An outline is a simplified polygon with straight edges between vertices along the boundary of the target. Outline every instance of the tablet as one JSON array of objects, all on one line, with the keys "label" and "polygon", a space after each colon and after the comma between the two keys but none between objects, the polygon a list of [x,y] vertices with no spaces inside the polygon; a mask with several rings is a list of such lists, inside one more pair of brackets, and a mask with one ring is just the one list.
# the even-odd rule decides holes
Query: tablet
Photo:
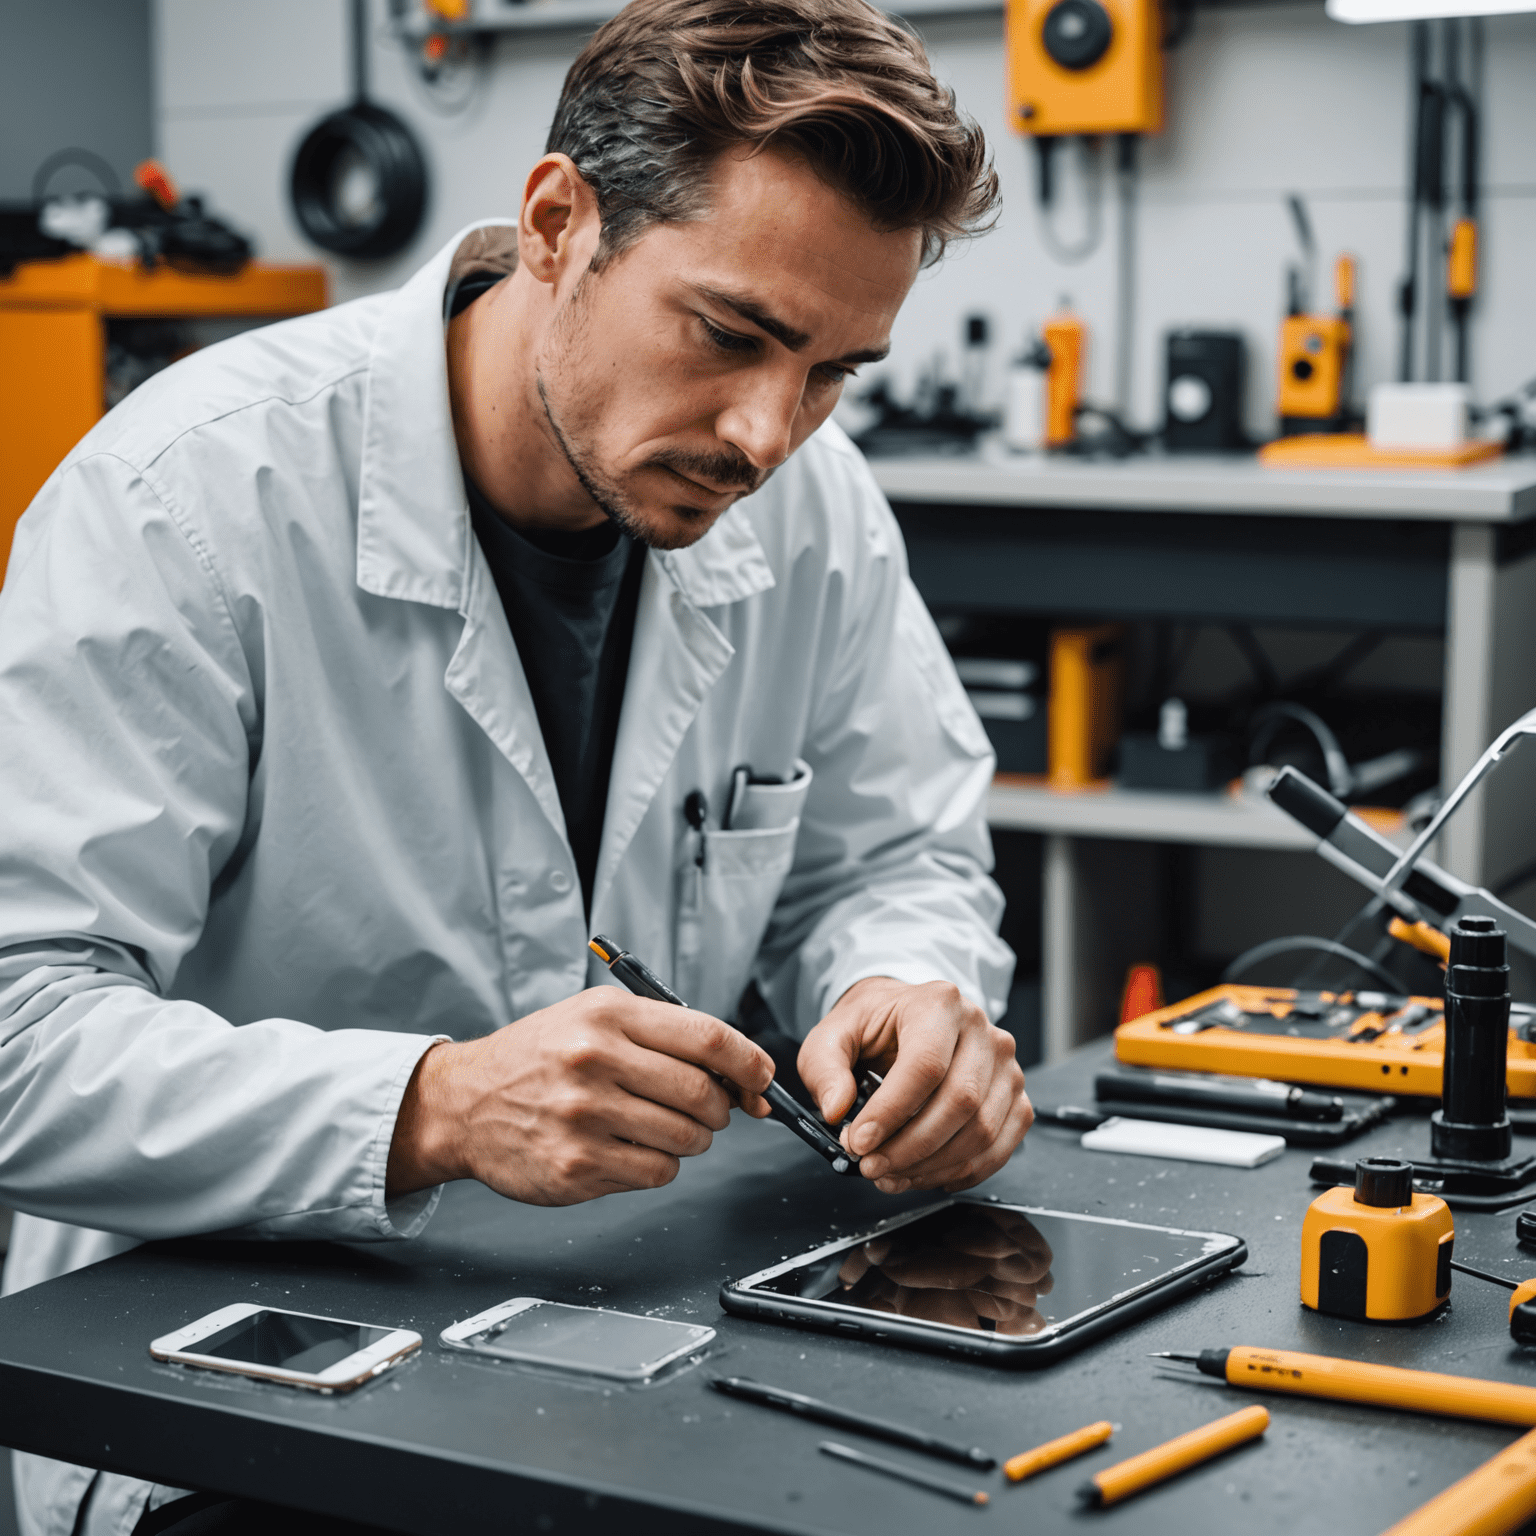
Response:
[{"label": "tablet", "polygon": [[1229,1234],[1188,1230],[963,1197],[919,1208],[722,1286],[720,1304],[732,1314],[1021,1367],[1043,1366],[1239,1266],[1248,1256],[1244,1241]]}]

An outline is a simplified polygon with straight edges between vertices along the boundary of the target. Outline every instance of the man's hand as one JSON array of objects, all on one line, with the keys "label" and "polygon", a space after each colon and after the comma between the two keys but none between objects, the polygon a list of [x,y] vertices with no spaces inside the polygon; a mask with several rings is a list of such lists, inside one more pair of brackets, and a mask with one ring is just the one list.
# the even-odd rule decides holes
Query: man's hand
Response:
[{"label": "man's hand", "polygon": [[948,983],[909,985],[887,978],[868,978],[853,985],[803,1042],[798,1059],[799,1072],[825,1119],[835,1125],[847,1114],[857,1096],[853,1070],[861,1060],[883,1071],[884,1081],[843,1136],[845,1146],[861,1158],[862,1172],[887,1194],[940,1186],[952,1193],[982,1182],[1006,1162],[1034,1119],[1010,1034],[990,1024],[984,1012]]},{"label": "man's hand", "polygon": [[598,986],[524,1018],[476,1041],[435,1045],[424,1054],[401,1102],[388,1161],[386,1191],[390,1199],[452,1179],[474,1178],[509,1198],[536,1205],[569,1205],[618,1191],[660,1187],[676,1177],[681,1157],[701,1154],[730,1119],[731,1099],[709,1071],[742,1088],[742,1107],[759,1118],[769,1112],[759,1094],[774,1077],[771,1058],[739,1031],[705,1014]]}]

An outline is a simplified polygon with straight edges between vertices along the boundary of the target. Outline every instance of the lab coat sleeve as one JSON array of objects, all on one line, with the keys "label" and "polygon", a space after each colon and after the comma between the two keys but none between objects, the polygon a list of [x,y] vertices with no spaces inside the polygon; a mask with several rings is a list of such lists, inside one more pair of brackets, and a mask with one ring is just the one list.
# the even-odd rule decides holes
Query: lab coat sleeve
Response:
[{"label": "lab coat sleeve", "polygon": [[384,1171],[398,1104],[430,1037],[353,1029],[328,1032],[291,1019],[264,1019],[235,1026],[199,1004],[171,997],[179,963],[199,938],[217,876],[246,837],[247,787],[260,745],[260,659],[241,644],[220,572],[177,510],[123,460],[100,453],[76,459],[55,475],[21,523],[0,605],[0,1201],[37,1216],[141,1238],[237,1230],[261,1236],[363,1239],[413,1235],[429,1218],[435,1191],[385,1204]]},{"label": "lab coat sleeve", "polygon": [[996,934],[1004,902],[994,881],[985,803],[995,758],[931,617],[908,576],[899,528],[861,459],[849,474],[862,534],[858,551],[832,577],[823,665],[804,755],[815,773],[802,817],[794,862],[760,953],[756,980],[780,1024],[803,1036],[856,980],[878,975],[913,983],[947,979],[997,1020],[1005,1008],[1014,955]]}]

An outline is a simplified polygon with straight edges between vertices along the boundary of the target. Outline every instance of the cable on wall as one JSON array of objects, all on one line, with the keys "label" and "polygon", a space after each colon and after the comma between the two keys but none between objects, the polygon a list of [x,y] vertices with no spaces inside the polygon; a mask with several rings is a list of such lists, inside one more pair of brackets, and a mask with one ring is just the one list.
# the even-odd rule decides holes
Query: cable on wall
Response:
[{"label": "cable on wall", "polygon": [[290,194],[295,216],[308,238],[323,249],[352,258],[379,258],[395,254],[409,244],[420,228],[426,208],[427,182],[425,162],[414,134],[397,115],[368,98],[368,0],[351,0],[353,100],[349,106],[327,116],[308,133],[297,150],[290,175]]},{"label": "cable on wall", "polygon": [[1076,138],[1085,206],[1085,229],[1081,238],[1075,242],[1062,241],[1054,226],[1054,212],[1056,201],[1056,151],[1061,140],[1054,136],[1038,136],[1033,139],[1037,160],[1036,198],[1039,228],[1043,244],[1054,259],[1063,265],[1075,265],[1085,261],[1097,251],[1103,236],[1103,181],[1099,141],[1095,138]]}]

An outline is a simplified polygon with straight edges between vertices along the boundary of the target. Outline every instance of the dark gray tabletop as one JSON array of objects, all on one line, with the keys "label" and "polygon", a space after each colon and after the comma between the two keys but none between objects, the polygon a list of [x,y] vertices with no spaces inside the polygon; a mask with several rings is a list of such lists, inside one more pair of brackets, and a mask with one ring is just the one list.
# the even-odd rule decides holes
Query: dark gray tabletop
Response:
[{"label": "dark gray tabletop", "polygon": [[[737,1120],[669,1189],[555,1211],[513,1206],[477,1186],[453,1187],[421,1239],[371,1247],[194,1243],[152,1245],[0,1301],[0,1443],[172,1483],[251,1495],[415,1532],[694,1532],[736,1530],[859,1533],[1112,1529],[1145,1535],[1243,1531],[1248,1536],[1378,1532],[1509,1443],[1517,1431],[1283,1397],[1260,1398],[1148,1361],[1147,1351],[1251,1343],[1536,1384],[1536,1356],[1509,1343],[1506,1292],[1458,1275],[1451,1308],[1420,1326],[1344,1324],[1303,1311],[1298,1301],[1300,1219],[1313,1195],[1302,1150],[1253,1171],[1085,1153],[1070,1132],[1042,1125],[987,1192],[1033,1204],[1242,1234],[1252,1254],[1244,1270],[1044,1372],[1019,1373],[723,1316],[717,1285],[907,1205],[835,1176],[780,1127]],[[815,1451],[830,1431],[711,1393],[706,1376],[738,1373],[867,1408],[1008,1455],[1102,1417],[1120,1425],[1110,1445],[1016,1488],[990,1474],[991,1508],[975,1510],[831,1461]],[[578,1384],[444,1351],[436,1341],[443,1326],[517,1293],[706,1321],[720,1331],[704,1364],[646,1390]],[[221,1305],[245,1300],[417,1329],[427,1342],[414,1360],[357,1393],[332,1399],[153,1363],[148,1341]],[[1108,1512],[1081,1511],[1073,1491],[1094,1470],[1260,1399],[1274,1414],[1267,1437]],[[1523,1280],[1536,1266],[1515,1244],[1513,1213],[1457,1216],[1457,1257]],[[1091,1102],[1091,1073],[1108,1048],[1100,1044],[1030,1079],[1038,1103]],[[1352,1145],[1378,1153],[1426,1139],[1425,1121],[1408,1118]],[[966,1481],[972,1474],[870,1441],[870,1450]]]}]

